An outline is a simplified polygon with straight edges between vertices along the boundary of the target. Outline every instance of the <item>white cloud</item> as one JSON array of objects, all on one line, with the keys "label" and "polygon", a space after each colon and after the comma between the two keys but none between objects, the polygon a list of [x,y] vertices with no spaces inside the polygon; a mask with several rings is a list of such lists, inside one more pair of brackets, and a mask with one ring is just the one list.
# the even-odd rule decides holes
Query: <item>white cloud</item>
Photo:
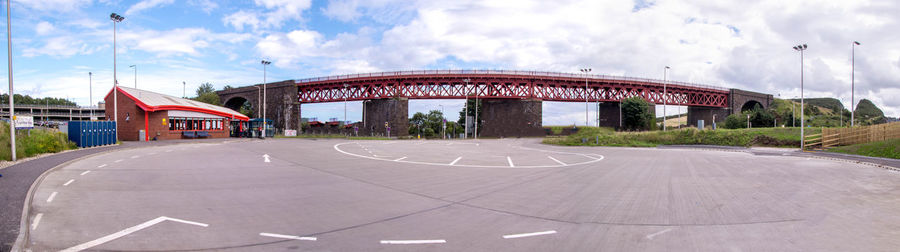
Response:
[{"label": "white cloud", "polygon": [[92,0],[13,0],[16,2],[12,6],[20,5],[30,9],[39,11],[60,12],[70,12],[75,11],[85,6],[89,6]]},{"label": "white cloud", "polygon": [[137,50],[145,51],[158,54],[159,56],[180,55],[189,55],[196,56],[200,55],[200,50],[205,49],[218,42],[223,42],[227,44],[235,44],[250,39],[250,35],[246,34],[228,33],[214,33],[202,28],[178,28],[164,31],[158,30],[124,31],[119,36],[125,45]]},{"label": "white cloud", "polygon": [[205,12],[209,15],[214,9],[218,8],[218,4],[209,0],[190,0],[189,3],[193,5],[198,6]]},{"label": "white cloud", "polygon": [[255,11],[241,10],[224,17],[223,21],[226,25],[230,25],[240,32],[245,26],[249,26],[254,30],[262,28],[280,28],[286,22],[291,20],[298,21],[302,21],[302,12],[311,7],[311,0],[255,0],[254,3],[258,6],[264,7],[267,11]]},{"label": "white cloud", "polygon": [[51,33],[55,31],[55,27],[50,23],[45,21],[40,21],[35,27],[35,32],[39,35],[46,35]]},{"label": "white cloud", "polygon": [[103,48],[102,46],[91,46],[81,40],[71,36],[60,36],[47,39],[43,46],[39,47],[25,47],[22,51],[22,56],[27,57],[34,57],[42,55],[65,58],[78,54],[87,55]]},{"label": "white cloud", "polygon": [[126,16],[135,14],[144,10],[172,4],[175,0],[144,0],[138,3],[131,6],[125,13]]}]

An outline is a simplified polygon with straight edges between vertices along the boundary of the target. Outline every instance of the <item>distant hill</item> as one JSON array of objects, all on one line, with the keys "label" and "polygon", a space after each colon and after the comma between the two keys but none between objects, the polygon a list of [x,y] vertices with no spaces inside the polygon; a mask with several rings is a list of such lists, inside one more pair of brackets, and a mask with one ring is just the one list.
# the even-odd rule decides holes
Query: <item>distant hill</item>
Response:
[{"label": "distant hill", "polygon": [[[832,98],[805,98],[804,101],[806,105],[810,105],[817,106],[821,108],[826,108],[832,111],[840,111],[843,107],[841,103],[838,99]],[[799,103],[801,99],[792,99],[792,101]]]},{"label": "distant hill", "polygon": [[855,112],[858,119],[862,121],[870,121],[874,124],[887,122],[887,121],[882,110],[869,100],[865,99],[861,99],[857,105]]}]

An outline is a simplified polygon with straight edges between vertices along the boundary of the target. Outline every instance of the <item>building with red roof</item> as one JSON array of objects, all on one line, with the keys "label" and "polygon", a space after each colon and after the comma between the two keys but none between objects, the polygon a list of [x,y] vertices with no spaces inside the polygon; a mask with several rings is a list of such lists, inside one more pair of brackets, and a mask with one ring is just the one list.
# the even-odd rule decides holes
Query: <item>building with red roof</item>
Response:
[{"label": "building with red roof", "polygon": [[[152,139],[162,140],[169,139],[198,138],[216,138],[229,137],[233,121],[249,121],[248,117],[236,111],[223,107],[139,89],[117,86],[118,114],[113,117],[114,109],[114,98],[112,90],[105,96],[106,118],[112,118],[116,118],[119,140],[132,141],[148,141]],[[149,133],[144,135],[144,139],[140,139],[140,132],[142,131]]]}]

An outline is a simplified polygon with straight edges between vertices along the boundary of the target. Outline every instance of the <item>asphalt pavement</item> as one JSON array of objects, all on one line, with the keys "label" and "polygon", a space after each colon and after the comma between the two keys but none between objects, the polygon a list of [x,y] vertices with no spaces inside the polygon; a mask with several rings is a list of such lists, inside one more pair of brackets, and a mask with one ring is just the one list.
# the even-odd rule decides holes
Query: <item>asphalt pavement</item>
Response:
[{"label": "asphalt pavement", "polygon": [[820,251],[887,251],[900,247],[900,200],[900,172],[857,163],[793,155],[762,155],[741,151],[683,149],[580,147],[545,146],[535,139],[459,141],[354,141],[342,140],[272,139],[237,143],[198,143],[117,150],[76,161],[49,173],[36,189],[28,217],[29,239],[25,245],[35,251],[127,250],[326,251],[635,251],[783,250]]}]

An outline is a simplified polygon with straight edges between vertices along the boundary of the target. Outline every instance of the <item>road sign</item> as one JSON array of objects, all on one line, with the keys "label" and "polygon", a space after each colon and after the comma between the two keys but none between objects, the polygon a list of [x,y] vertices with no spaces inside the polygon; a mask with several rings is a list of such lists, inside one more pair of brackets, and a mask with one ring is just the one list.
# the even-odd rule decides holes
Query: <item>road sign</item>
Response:
[{"label": "road sign", "polygon": [[30,129],[34,128],[34,125],[33,116],[28,116],[16,115],[18,116],[14,116],[15,126],[16,129]]}]

